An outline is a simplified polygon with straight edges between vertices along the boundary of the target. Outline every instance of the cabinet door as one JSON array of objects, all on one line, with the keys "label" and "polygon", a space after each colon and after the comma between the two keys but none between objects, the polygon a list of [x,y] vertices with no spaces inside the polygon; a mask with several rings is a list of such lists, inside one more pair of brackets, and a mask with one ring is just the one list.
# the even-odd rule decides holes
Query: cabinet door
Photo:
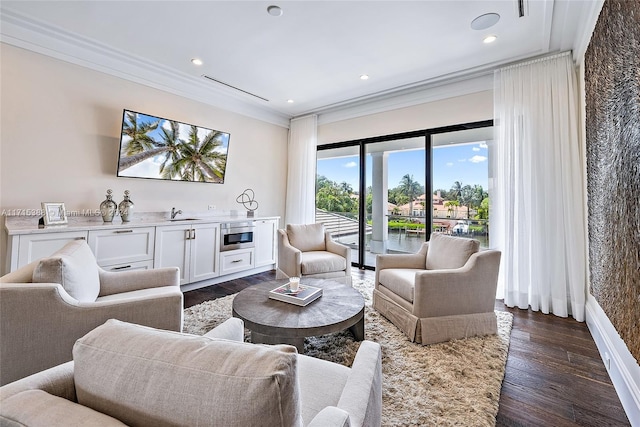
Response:
[{"label": "cabinet door", "polygon": [[255,221],[256,226],[254,231],[255,251],[255,266],[258,267],[276,263],[277,253],[277,242],[276,235],[278,224],[278,220],[274,219],[269,220],[259,220]]},{"label": "cabinet door", "polygon": [[168,267],[178,267],[180,270],[180,285],[189,283],[189,260],[191,228],[181,225],[179,226],[166,226],[156,227],[154,264],[155,268]]},{"label": "cabinet door", "polygon": [[219,244],[219,224],[203,224],[192,226],[190,264],[190,281],[195,282],[219,276],[218,262]]},{"label": "cabinet door", "polygon": [[38,234],[24,235],[20,235],[18,254],[18,268],[41,258],[48,257],[61,248],[67,243],[73,240],[87,240],[87,231],[75,231],[73,232],[54,232]]},{"label": "cabinet door", "polygon": [[135,228],[108,230],[101,230],[89,231],[88,242],[96,258],[98,263],[101,267],[135,263],[141,261],[153,260],[154,255],[155,227],[141,227]]}]

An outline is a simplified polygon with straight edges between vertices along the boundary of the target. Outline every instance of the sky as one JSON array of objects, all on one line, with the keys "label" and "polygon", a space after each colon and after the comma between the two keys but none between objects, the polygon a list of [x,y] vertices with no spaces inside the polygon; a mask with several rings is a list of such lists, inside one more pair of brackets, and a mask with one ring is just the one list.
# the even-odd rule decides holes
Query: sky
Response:
[{"label": "sky", "polygon": [[[433,187],[434,191],[438,189],[450,190],[455,181],[461,181],[462,185],[471,185],[480,184],[486,191],[488,187],[488,151],[486,143],[482,142],[436,147],[433,151]],[[403,176],[407,174],[413,175],[413,179],[423,185],[425,184],[425,150],[408,150],[389,153],[388,162],[388,187],[393,188],[398,186]],[[352,156],[329,159],[320,159],[317,164],[317,173],[339,183],[348,182],[356,192],[358,188],[359,164],[359,156]],[[371,158],[367,155],[367,187],[371,182]]]}]

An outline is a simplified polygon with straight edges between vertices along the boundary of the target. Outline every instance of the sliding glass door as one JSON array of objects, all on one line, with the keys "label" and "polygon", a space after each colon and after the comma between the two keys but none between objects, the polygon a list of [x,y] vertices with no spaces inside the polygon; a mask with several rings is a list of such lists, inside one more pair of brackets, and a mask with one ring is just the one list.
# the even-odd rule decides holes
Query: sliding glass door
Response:
[{"label": "sliding glass door", "polygon": [[360,218],[359,199],[360,177],[360,164],[359,145],[318,151],[317,158],[316,207],[316,222],[323,223],[326,230],[331,232],[334,239],[352,248],[352,262],[358,264],[359,240],[359,222]]},{"label": "sliding glass door", "polygon": [[433,200],[432,206],[433,230],[461,237],[474,238],[480,240],[482,247],[489,247],[489,185],[490,179],[489,170],[489,143],[493,137],[493,126],[474,129],[448,132],[432,135],[432,166]]},{"label": "sliding glass door", "polygon": [[366,161],[366,193],[367,227],[365,261],[365,266],[374,267],[376,254],[397,253],[412,253],[417,251],[425,240],[426,229],[425,212],[429,203],[425,190],[426,178],[426,165],[425,136],[369,143],[365,145]]},{"label": "sliding glass door", "polygon": [[479,239],[483,246],[488,246],[489,225],[488,210],[489,197],[488,190],[490,181],[488,164],[490,157],[488,143],[493,134],[492,120],[334,144],[318,147],[317,159],[316,222],[324,223],[336,240],[351,247],[353,265],[363,268],[374,268],[376,254],[417,252],[433,231],[459,236]]}]

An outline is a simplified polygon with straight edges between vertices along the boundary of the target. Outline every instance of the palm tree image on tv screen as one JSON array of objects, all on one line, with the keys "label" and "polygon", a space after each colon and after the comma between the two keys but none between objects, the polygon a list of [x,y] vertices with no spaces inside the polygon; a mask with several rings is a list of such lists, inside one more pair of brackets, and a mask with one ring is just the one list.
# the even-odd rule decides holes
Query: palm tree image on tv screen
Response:
[{"label": "palm tree image on tv screen", "polygon": [[123,116],[118,167],[118,177],[126,177],[186,181],[217,183],[224,183],[230,134],[223,132],[126,110],[124,110]]}]

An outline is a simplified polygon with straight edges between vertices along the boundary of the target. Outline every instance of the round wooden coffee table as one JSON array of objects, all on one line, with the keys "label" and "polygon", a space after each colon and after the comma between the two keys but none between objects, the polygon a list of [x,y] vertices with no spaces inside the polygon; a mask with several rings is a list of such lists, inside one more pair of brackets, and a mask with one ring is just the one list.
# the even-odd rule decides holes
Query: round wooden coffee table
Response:
[{"label": "round wooden coffee table", "polygon": [[252,343],[277,344],[290,344],[295,346],[301,354],[304,350],[304,338],[340,331],[348,328],[359,342],[364,339],[364,298],[359,292],[351,287],[329,279],[316,279],[302,278],[301,284],[323,288],[323,296],[304,307],[268,298],[268,293],[277,287],[287,283],[287,279],[267,282],[246,288],[237,294],[233,300],[232,315],[243,320],[246,326],[251,332]]}]

